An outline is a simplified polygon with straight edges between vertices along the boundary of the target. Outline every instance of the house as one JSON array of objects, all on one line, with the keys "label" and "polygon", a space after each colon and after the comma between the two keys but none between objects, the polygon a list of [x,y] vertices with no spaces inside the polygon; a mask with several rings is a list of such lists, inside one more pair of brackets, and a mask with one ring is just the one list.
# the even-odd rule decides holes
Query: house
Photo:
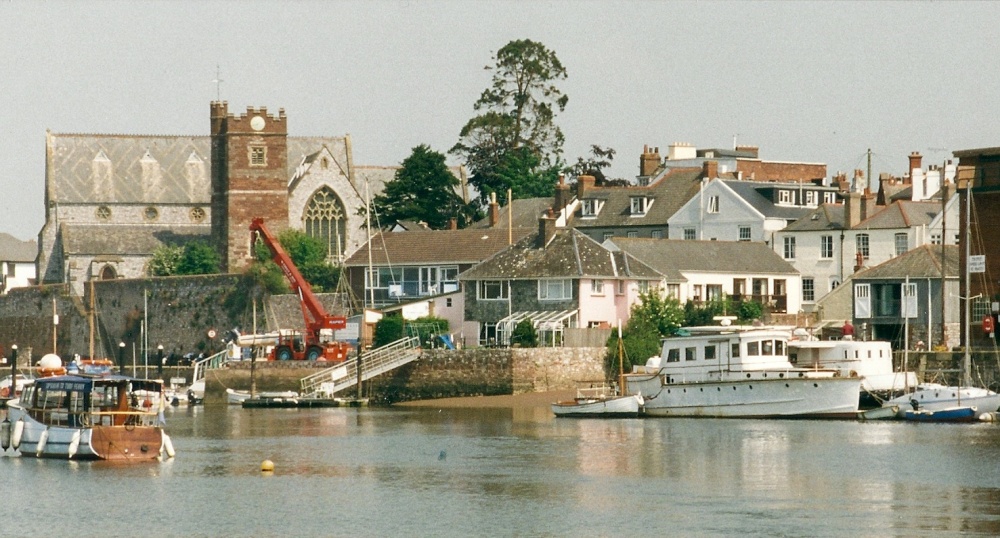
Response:
[{"label": "house", "polygon": [[816,302],[834,289],[855,271],[880,264],[892,258],[924,245],[941,243],[942,227],[946,230],[947,244],[955,244],[958,227],[958,198],[953,196],[942,211],[941,201],[932,200],[915,202],[905,199],[895,200],[887,206],[879,207],[871,194],[851,192],[845,197],[845,203],[820,205],[807,215],[774,234],[774,250],[798,270],[802,277],[803,295],[803,309],[807,312],[815,312]]},{"label": "house", "polygon": [[626,253],[611,251],[577,230],[557,228],[555,215],[551,213],[539,219],[539,232],[523,238],[513,245],[459,275],[464,287],[465,299],[466,337],[474,330],[479,333],[479,345],[510,345],[513,328],[523,320],[530,320],[539,333],[540,340],[551,345],[567,344],[566,332],[578,328],[609,328],[627,320],[630,308],[641,292],[659,284],[663,279],[663,275]]},{"label": "house", "polygon": [[959,247],[952,245],[923,245],[873,267],[856,273],[852,278],[853,302],[853,324],[860,335],[866,338],[891,341],[893,349],[915,349],[917,342],[923,342],[928,350],[933,345],[944,345],[948,350],[960,343]]},{"label": "house", "polygon": [[[772,314],[796,314],[800,311],[801,283],[799,274],[792,265],[783,260],[766,245],[758,242],[662,240],[631,238],[614,238],[604,244],[609,248],[623,251],[640,260],[667,277],[666,291],[683,303],[691,301],[697,304],[718,300],[727,297],[737,302],[752,300],[762,304]],[[681,282],[675,284],[678,274]]]},{"label": "house", "polygon": [[691,240],[754,241],[771,244],[774,233],[803,217],[820,204],[836,202],[838,193],[837,188],[814,183],[781,183],[731,180],[705,177],[697,194],[689,200],[668,219],[669,238]]},{"label": "house", "polygon": [[36,267],[35,262],[38,254],[37,243],[33,241],[21,241],[6,233],[0,233],[0,293],[7,293],[10,289],[36,285]]},{"label": "house", "polygon": [[667,157],[659,161],[659,147],[650,152],[647,145],[641,160],[639,181],[641,185],[646,178],[655,179],[655,171],[666,172],[680,168],[702,168],[709,162],[713,162],[718,171],[719,177],[729,177],[733,179],[769,182],[815,183],[826,177],[826,164],[789,161],[766,161],[759,158],[759,146],[738,145],[734,143],[734,149],[716,148],[699,149],[688,143],[677,143],[669,145]]}]

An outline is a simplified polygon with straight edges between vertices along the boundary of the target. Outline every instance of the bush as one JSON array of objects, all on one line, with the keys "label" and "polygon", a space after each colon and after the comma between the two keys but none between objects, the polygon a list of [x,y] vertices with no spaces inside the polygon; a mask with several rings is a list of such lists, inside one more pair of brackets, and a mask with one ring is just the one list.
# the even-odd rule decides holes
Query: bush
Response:
[{"label": "bush", "polygon": [[372,348],[377,348],[391,343],[403,338],[404,334],[403,325],[403,318],[397,314],[392,316],[383,316],[376,324],[374,332]]},{"label": "bush", "polygon": [[517,324],[512,331],[511,340],[511,346],[529,347],[533,348],[538,346],[538,334],[531,319],[524,319]]}]

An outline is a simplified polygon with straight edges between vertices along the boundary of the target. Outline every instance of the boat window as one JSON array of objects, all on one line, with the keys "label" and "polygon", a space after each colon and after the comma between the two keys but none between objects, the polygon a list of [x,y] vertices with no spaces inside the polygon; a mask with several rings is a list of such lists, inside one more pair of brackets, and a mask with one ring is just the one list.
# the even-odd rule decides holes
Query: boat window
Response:
[{"label": "boat window", "polygon": [[755,356],[760,354],[759,349],[759,342],[754,341],[747,343],[747,356]]},{"label": "boat window", "polygon": [[762,355],[774,355],[774,340],[765,340],[761,342],[762,346]]},{"label": "boat window", "polygon": [[667,358],[667,362],[679,362],[679,349],[675,349],[668,350]]},{"label": "boat window", "polygon": [[740,357],[740,344],[737,342],[731,344],[731,357],[736,358]]},{"label": "boat window", "polygon": [[691,361],[696,360],[697,356],[697,348],[693,347],[685,348],[685,361]]},{"label": "boat window", "polygon": [[775,340],[775,354],[780,356],[786,354],[786,348],[785,350],[786,342],[783,340]]},{"label": "boat window", "polygon": [[710,345],[705,347],[705,360],[716,360],[716,351],[717,347],[714,345]]}]

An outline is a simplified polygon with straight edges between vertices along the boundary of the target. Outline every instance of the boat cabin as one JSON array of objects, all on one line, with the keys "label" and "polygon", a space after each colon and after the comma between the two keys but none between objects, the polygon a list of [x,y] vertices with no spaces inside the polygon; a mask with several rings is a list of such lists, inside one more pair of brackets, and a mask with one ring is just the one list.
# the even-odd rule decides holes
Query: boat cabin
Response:
[{"label": "boat cabin", "polygon": [[24,389],[21,401],[28,414],[37,421],[50,426],[85,427],[100,425],[114,426],[131,425],[154,425],[162,400],[162,385],[160,381],[136,379],[123,376],[109,376],[95,377],[66,375],[39,379]]}]

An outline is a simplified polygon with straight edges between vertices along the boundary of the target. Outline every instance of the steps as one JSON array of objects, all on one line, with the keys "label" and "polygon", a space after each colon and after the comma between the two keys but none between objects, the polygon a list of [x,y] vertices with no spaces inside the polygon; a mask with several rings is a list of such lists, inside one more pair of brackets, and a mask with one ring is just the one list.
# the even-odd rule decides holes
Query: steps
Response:
[{"label": "steps", "polygon": [[[362,363],[361,374],[362,381],[370,379],[420,358],[421,351],[418,337],[407,337],[363,354],[361,358]],[[358,379],[358,359],[354,358],[301,379],[300,396],[315,398],[332,398],[336,393],[357,385]]]}]

